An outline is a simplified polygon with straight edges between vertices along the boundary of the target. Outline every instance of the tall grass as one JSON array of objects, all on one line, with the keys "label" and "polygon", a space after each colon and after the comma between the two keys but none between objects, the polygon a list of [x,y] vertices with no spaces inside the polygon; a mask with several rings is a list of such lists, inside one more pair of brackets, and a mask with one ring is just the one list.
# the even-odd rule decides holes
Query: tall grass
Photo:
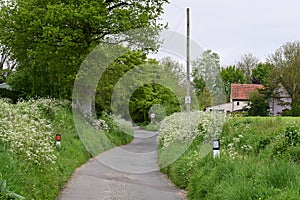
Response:
[{"label": "tall grass", "polygon": [[212,152],[202,159],[199,154],[199,148],[202,144],[201,140],[194,140],[192,144],[186,152],[175,162],[161,170],[169,176],[173,183],[179,187],[187,190],[187,197],[194,200],[211,199],[233,200],[248,199],[264,200],[267,199],[300,199],[300,166],[299,162],[300,158],[300,118],[270,117],[234,117],[227,120],[220,137],[221,141],[221,157],[217,159],[212,159]]}]

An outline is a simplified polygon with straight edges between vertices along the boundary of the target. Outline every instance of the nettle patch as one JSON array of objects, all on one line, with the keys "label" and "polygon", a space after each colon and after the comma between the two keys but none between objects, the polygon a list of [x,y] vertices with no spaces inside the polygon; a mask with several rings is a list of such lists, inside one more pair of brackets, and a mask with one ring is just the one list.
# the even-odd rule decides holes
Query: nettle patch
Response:
[{"label": "nettle patch", "polygon": [[55,112],[57,102],[52,99],[43,99],[37,100],[21,101],[16,104],[11,104],[8,100],[0,99],[0,142],[11,152],[12,156],[22,157],[24,159],[39,165],[54,164],[57,158],[54,153],[55,149],[55,146],[53,138],[54,133],[50,121],[46,120],[42,115],[49,114],[44,112]]}]

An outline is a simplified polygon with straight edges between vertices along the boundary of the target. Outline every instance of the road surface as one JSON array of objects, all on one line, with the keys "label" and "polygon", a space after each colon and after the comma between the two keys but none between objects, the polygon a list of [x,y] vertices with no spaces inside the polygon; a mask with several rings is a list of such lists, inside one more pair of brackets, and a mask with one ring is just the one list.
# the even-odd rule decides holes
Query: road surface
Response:
[{"label": "road surface", "polygon": [[157,133],[135,129],[134,140],[129,144],[109,150],[90,160],[87,164],[76,170],[72,177],[61,193],[59,199],[62,200],[182,200],[184,199],[182,191],[174,187],[170,182],[163,174],[159,172],[156,160],[157,160],[157,145],[156,141]]}]

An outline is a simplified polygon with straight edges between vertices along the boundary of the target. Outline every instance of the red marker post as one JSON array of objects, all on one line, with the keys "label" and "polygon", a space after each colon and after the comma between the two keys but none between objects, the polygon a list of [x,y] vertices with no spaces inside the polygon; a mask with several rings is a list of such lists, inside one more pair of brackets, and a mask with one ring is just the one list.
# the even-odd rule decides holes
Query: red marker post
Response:
[{"label": "red marker post", "polygon": [[56,134],[56,145],[60,147],[61,145],[61,134]]}]

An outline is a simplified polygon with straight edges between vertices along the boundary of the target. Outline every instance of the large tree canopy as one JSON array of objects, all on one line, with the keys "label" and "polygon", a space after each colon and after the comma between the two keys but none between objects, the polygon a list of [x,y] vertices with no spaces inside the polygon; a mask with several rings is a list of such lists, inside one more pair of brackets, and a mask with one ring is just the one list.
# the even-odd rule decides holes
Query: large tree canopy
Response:
[{"label": "large tree canopy", "polygon": [[238,62],[237,62],[236,66],[240,69],[244,76],[247,83],[251,83],[252,70],[256,67],[259,62],[259,59],[255,57],[252,53],[246,53],[248,54],[243,54]]},{"label": "large tree canopy", "polygon": [[12,54],[19,64],[16,75],[11,79],[11,83],[14,88],[34,95],[45,96],[49,95],[62,98],[69,98],[70,96],[75,77],[80,64],[88,53],[107,36],[129,30],[138,28],[151,27],[161,27],[162,25],[158,23],[159,17],[163,12],[163,4],[168,2],[168,0],[101,0],[97,1],[83,0],[71,0],[67,1],[55,0],[46,1],[42,0],[1,0],[0,21],[1,28],[0,35],[0,42],[11,49]]},{"label": "large tree canopy", "polygon": [[221,69],[221,76],[224,83],[225,90],[227,97],[226,96],[228,103],[230,99],[231,88],[231,84],[234,83],[243,83],[245,82],[245,78],[241,70],[234,65],[233,66],[229,66]]},{"label": "large tree canopy", "polygon": [[10,51],[9,48],[6,47],[0,44],[0,83],[6,82],[7,77],[12,73],[15,68],[16,68],[17,64],[15,60],[11,59]]},{"label": "large tree canopy", "polygon": [[[204,107],[212,105],[216,105],[221,104],[226,102],[226,97],[225,90],[220,71],[221,70],[220,63],[220,58],[218,54],[210,50],[206,50],[198,57],[192,62],[193,66],[192,73],[193,81],[193,85],[198,96],[199,100],[199,104],[205,104],[203,105],[199,105],[200,107]],[[198,95],[204,92],[205,96]],[[209,91],[209,94],[206,93]],[[209,103],[208,105],[208,101],[210,101]]]},{"label": "large tree canopy", "polygon": [[287,91],[292,97],[292,103],[293,115],[300,115],[300,101],[299,103],[300,95],[300,41],[296,41],[294,42],[288,42],[283,45],[275,51],[276,52],[269,57],[269,62],[274,65],[274,69],[272,74],[274,89],[280,82]]}]

